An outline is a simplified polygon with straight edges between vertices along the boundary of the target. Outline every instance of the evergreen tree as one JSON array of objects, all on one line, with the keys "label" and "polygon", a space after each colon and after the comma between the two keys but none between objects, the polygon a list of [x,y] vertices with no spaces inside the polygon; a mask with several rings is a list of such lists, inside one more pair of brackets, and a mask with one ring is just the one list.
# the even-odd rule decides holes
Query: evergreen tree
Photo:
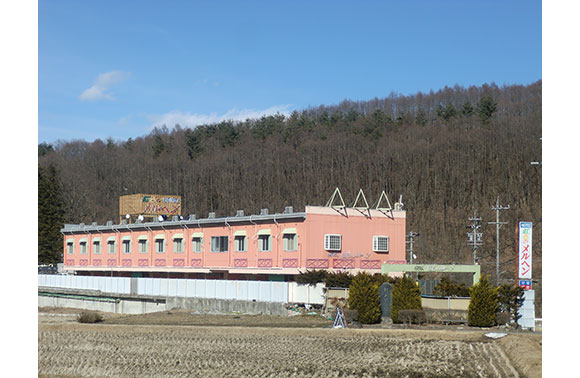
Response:
[{"label": "evergreen tree", "polygon": [[424,126],[426,125],[427,121],[426,115],[423,109],[419,109],[417,113],[415,122],[419,125]]},{"label": "evergreen tree", "polygon": [[162,137],[159,135],[155,135],[154,142],[153,147],[152,145],[153,153],[154,157],[156,158],[160,156],[160,155],[166,148],[165,144]]},{"label": "evergreen tree", "polygon": [[377,280],[367,273],[362,272],[353,277],[349,292],[348,304],[351,309],[357,310],[359,321],[364,324],[368,324],[379,323],[381,315],[380,301],[378,289],[380,285]]},{"label": "evergreen tree", "polygon": [[461,111],[463,115],[464,116],[468,117],[472,115],[474,111],[474,109],[473,107],[469,101],[466,101],[463,105]]},{"label": "evergreen tree", "polygon": [[39,166],[38,177],[38,264],[55,264],[62,261],[61,256],[63,248],[63,237],[60,231],[64,224],[64,218],[65,210],[61,187],[57,172],[53,165],[45,168]]},{"label": "evergreen tree", "polygon": [[53,151],[54,151],[54,147],[50,144],[48,144],[44,142],[43,142],[38,145],[38,156],[41,157]]},{"label": "evergreen tree", "polygon": [[398,316],[400,310],[422,310],[421,297],[421,289],[415,280],[410,277],[406,276],[394,283],[392,294],[391,317],[394,323],[400,323]]},{"label": "evergreen tree", "polygon": [[467,297],[469,296],[469,288],[464,285],[463,283],[459,284],[453,282],[447,277],[442,277],[440,282],[435,286],[433,291],[434,295],[444,296]]},{"label": "evergreen tree", "polygon": [[473,286],[470,290],[471,299],[468,308],[468,323],[470,326],[485,327],[490,327],[494,325],[498,308],[498,292],[497,288],[493,288],[488,279],[488,275],[482,275],[478,283]]},{"label": "evergreen tree", "polygon": [[498,287],[498,305],[500,311],[510,313],[512,321],[517,325],[517,321],[522,317],[518,312],[518,309],[523,305],[524,299],[524,291],[522,287],[517,287],[511,284],[504,284]]},{"label": "evergreen tree", "polygon": [[482,97],[478,104],[477,109],[477,113],[482,122],[486,124],[489,123],[493,115],[497,110],[497,104],[491,96]]}]

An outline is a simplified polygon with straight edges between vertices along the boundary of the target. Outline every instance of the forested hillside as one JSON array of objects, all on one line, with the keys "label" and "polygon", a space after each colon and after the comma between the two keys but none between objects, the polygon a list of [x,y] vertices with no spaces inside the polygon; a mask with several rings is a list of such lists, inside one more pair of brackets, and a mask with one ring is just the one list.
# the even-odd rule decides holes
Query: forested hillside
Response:
[{"label": "forested hillside", "polygon": [[325,205],[336,187],[340,188],[347,205],[351,205],[361,187],[373,206],[384,189],[393,204],[401,194],[407,214],[407,230],[421,233],[413,247],[420,263],[472,263],[472,250],[467,244],[466,226],[475,209],[482,218],[485,245],[479,249],[483,270],[495,276],[495,226],[486,224],[496,218],[491,208],[499,195],[501,205],[510,205],[511,209],[501,213],[502,220],[508,221],[501,234],[503,277],[513,279],[515,221],[534,221],[534,276],[541,277],[541,166],[529,164],[541,160],[542,82],[527,85],[456,87],[411,96],[393,95],[368,101],[345,101],[335,106],[322,106],[292,113],[289,117],[278,115],[236,123],[225,122],[188,129],[173,125],[154,130],[148,135],[127,140],[65,141],[51,145],[39,144],[39,168],[54,166],[60,181],[65,209],[65,221],[79,223],[118,221],[118,196],[135,193],[154,193],[182,195],[184,215],[194,213],[203,218],[212,210],[219,216],[234,215],[238,208],[255,215],[262,208],[269,208],[271,213],[283,211],[285,206],[294,206],[295,211],[303,211],[305,205]]}]

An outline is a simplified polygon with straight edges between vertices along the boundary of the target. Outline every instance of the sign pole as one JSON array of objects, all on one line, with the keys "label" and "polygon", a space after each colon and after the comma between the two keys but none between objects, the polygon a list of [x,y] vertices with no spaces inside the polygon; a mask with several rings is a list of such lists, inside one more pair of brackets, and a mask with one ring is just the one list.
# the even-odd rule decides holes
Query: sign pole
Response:
[{"label": "sign pole", "polygon": [[516,222],[515,229],[515,286],[518,287],[519,285],[518,279],[519,267],[519,222]]}]

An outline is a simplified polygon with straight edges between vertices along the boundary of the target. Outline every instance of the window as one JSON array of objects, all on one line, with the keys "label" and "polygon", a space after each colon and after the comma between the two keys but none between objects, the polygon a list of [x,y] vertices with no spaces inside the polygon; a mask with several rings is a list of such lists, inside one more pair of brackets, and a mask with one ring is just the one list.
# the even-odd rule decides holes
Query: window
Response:
[{"label": "window", "polygon": [[109,240],[108,243],[108,251],[110,254],[114,254],[115,252],[115,241],[113,240]]},{"label": "window", "polygon": [[164,239],[156,239],[155,242],[155,249],[157,253],[164,253]]},{"label": "window", "polygon": [[126,255],[127,254],[131,253],[131,241],[129,240],[123,240],[123,251]]},{"label": "window", "polygon": [[389,250],[389,237],[387,236],[373,236],[373,251],[378,252],[388,252]]},{"label": "window", "polygon": [[83,254],[87,254],[87,242],[85,241],[81,241],[80,244],[80,253]]},{"label": "window", "polygon": [[93,241],[93,253],[96,254],[100,254],[101,252],[100,245],[100,241]]},{"label": "window", "polygon": [[74,242],[70,241],[71,242],[67,242],[67,254],[73,254],[74,252]]},{"label": "window", "polygon": [[235,236],[235,251],[238,252],[246,252],[246,236],[241,235],[239,236]]},{"label": "window", "polygon": [[324,249],[328,251],[340,251],[341,249],[341,235],[335,234],[326,234],[325,236],[324,245]]},{"label": "window", "polygon": [[148,252],[148,248],[147,241],[146,239],[141,239],[138,241],[139,247],[139,252],[142,253],[146,253]]},{"label": "window", "polygon": [[259,235],[258,240],[258,250],[266,252],[271,250],[271,245],[270,240],[271,242],[271,236],[269,235]]},{"label": "window", "polygon": [[192,252],[198,253],[202,252],[202,248],[203,242],[201,237],[193,237],[192,240]]},{"label": "window", "polygon": [[283,245],[284,251],[297,251],[297,235],[295,234],[284,234],[283,237]]},{"label": "window", "polygon": [[183,245],[183,239],[181,238],[174,238],[174,252],[177,253],[182,253],[184,252]]},{"label": "window", "polygon": [[228,252],[228,236],[214,236],[212,237],[211,238],[211,252]]}]

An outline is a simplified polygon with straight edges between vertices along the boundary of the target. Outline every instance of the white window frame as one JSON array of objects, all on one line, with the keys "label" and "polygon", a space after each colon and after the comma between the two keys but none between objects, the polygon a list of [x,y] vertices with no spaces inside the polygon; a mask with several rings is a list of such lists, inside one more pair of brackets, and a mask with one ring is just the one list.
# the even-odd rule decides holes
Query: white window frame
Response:
[{"label": "white window frame", "polygon": [[[287,233],[283,234],[283,247],[284,251],[293,252],[297,251],[298,249],[298,245],[297,234],[295,233]],[[291,239],[292,245],[292,249],[289,248],[289,243]],[[290,239],[289,236],[293,236]]]},{"label": "white window frame", "polygon": [[101,246],[100,241],[93,241],[93,253],[96,254],[101,254]]},{"label": "white window frame", "polygon": [[[234,235],[235,252],[247,252],[247,237],[244,235],[236,235],[235,237]],[[241,243],[241,247],[243,248],[240,248],[240,242]]]},{"label": "white window frame", "polygon": [[[174,253],[184,253],[184,247],[183,238],[174,238],[173,241],[173,249]],[[178,247],[179,245],[179,249]]]},{"label": "white window frame", "polygon": [[87,246],[87,241],[81,241],[80,243],[79,241],[80,249],[80,254],[86,255],[88,253]]},{"label": "white window frame", "polygon": [[[217,253],[225,253],[229,251],[229,237],[227,236],[212,236],[211,239],[210,248],[210,252]],[[217,240],[217,244],[216,246],[216,242]],[[223,249],[225,246],[225,250]],[[225,239],[225,244],[224,242]]]},{"label": "white window frame", "polygon": [[74,254],[74,241],[69,241],[71,242],[67,242],[67,254],[71,255]]},{"label": "white window frame", "polygon": [[[124,240],[122,241],[122,245],[123,253],[126,254],[130,254],[131,252],[131,240]],[[128,247],[127,249],[126,247],[127,245]],[[127,250],[128,249],[128,252]]]},{"label": "white window frame", "polygon": [[[146,239],[139,239],[138,242],[139,249],[139,253],[148,253],[148,240]],[[144,248],[141,247],[144,245]],[[143,249],[145,250],[142,250]]]},{"label": "white window frame", "polygon": [[192,237],[192,252],[195,253],[201,253],[203,250],[203,237]]},{"label": "white window frame", "polygon": [[[324,237],[324,249],[328,251],[341,251],[342,249],[342,235],[340,234],[325,234]],[[336,245],[336,238],[338,238],[338,248]]]},{"label": "white window frame", "polygon": [[[113,240],[109,240],[108,242],[107,240],[107,245],[108,253],[111,254],[115,254],[116,252],[116,242]],[[111,247],[112,245],[112,249]]]},{"label": "white window frame", "polygon": [[272,250],[272,246],[271,235],[264,234],[262,235],[258,235],[258,251],[261,252],[269,252]]},{"label": "white window frame", "polygon": [[165,248],[165,240],[160,238],[156,238],[158,239],[155,239],[155,252],[160,254],[164,253]]},{"label": "white window frame", "polygon": [[[372,248],[374,252],[381,253],[387,253],[389,252],[389,248],[390,242],[389,236],[381,235],[377,235],[373,236],[373,244]],[[379,248],[381,247],[380,243],[381,239],[385,240],[386,238],[386,249],[383,248]]]}]

